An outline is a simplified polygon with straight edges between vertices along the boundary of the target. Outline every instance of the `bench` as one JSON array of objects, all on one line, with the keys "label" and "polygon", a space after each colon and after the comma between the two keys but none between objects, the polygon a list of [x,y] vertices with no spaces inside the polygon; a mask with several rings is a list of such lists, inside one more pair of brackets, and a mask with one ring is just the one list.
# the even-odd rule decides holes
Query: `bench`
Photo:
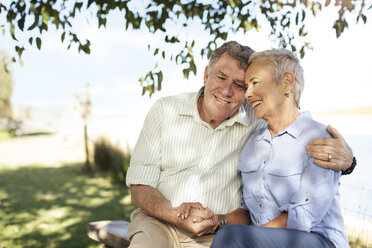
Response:
[{"label": "bench", "polygon": [[127,233],[128,227],[130,223],[128,221],[116,220],[114,221],[105,221],[89,222],[87,225],[87,233],[88,237],[94,240],[105,244],[104,248],[120,248],[129,246],[129,242],[127,238]]}]

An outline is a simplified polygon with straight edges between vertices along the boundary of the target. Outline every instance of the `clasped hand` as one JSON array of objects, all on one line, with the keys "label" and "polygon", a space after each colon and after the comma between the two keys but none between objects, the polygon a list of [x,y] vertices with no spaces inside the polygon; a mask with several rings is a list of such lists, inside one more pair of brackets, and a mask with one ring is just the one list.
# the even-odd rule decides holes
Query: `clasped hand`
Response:
[{"label": "clasped hand", "polygon": [[183,203],[179,206],[174,208],[177,212],[177,216],[180,220],[180,227],[197,235],[197,236],[201,236],[205,234],[212,233],[216,231],[218,227],[218,217],[214,214],[215,213],[206,207],[204,207],[201,203],[195,202],[197,203]]}]

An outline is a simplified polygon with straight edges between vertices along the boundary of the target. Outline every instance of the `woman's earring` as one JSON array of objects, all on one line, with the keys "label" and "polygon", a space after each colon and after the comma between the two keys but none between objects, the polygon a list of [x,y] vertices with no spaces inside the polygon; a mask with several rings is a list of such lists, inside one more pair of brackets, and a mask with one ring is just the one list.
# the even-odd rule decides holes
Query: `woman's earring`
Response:
[{"label": "woman's earring", "polygon": [[290,93],[290,91],[288,89],[285,93],[285,96],[289,97]]}]

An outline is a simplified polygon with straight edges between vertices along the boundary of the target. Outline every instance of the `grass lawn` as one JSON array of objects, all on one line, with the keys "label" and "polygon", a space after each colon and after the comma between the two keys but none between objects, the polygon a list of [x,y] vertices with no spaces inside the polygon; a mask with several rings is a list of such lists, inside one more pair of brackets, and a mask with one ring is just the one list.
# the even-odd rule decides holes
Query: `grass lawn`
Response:
[{"label": "grass lawn", "polygon": [[6,140],[12,138],[12,137],[8,132],[0,131],[0,141]]},{"label": "grass lawn", "polygon": [[123,219],[128,220],[130,214],[134,207],[130,202],[127,189],[122,185],[112,185],[109,179],[101,176],[90,176],[79,173],[80,164],[66,164],[58,166],[31,165],[19,167],[8,167],[0,165],[0,248],[55,247],[71,248],[80,247],[102,247],[102,245],[88,238],[86,234],[86,222],[113,219]]},{"label": "grass lawn", "polygon": [[[86,234],[86,222],[114,219],[123,219],[128,220],[131,212],[135,207],[131,204],[127,189],[122,185],[111,185],[109,177],[95,176],[89,176],[78,172],[82,164],[66,164],[59,166],[51,166],[32,165],[17,167],[0,166],[0,248],[52,248],[56,247],[67,248],[81,248],[85,247],[96,248],[102,247],[102,245],[88,238]],[[357,240],[351,238],[350,247],[357,248],[367,248],[368,246]]]}]

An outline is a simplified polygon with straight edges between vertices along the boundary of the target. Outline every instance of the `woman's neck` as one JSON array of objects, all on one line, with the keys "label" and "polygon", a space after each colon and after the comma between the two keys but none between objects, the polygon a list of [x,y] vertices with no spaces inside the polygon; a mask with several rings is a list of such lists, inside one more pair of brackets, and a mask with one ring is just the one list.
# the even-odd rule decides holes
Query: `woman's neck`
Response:
[{"label": "woman's neck", "polygon": [[267,117],[269,118],[264,118],[267,123],[268,123],[268,127],[272,138],[277,134],[283,131],[295,121],[300,115],[298,108],[294,105],[285,109],[278,109],[273,116]]}]

